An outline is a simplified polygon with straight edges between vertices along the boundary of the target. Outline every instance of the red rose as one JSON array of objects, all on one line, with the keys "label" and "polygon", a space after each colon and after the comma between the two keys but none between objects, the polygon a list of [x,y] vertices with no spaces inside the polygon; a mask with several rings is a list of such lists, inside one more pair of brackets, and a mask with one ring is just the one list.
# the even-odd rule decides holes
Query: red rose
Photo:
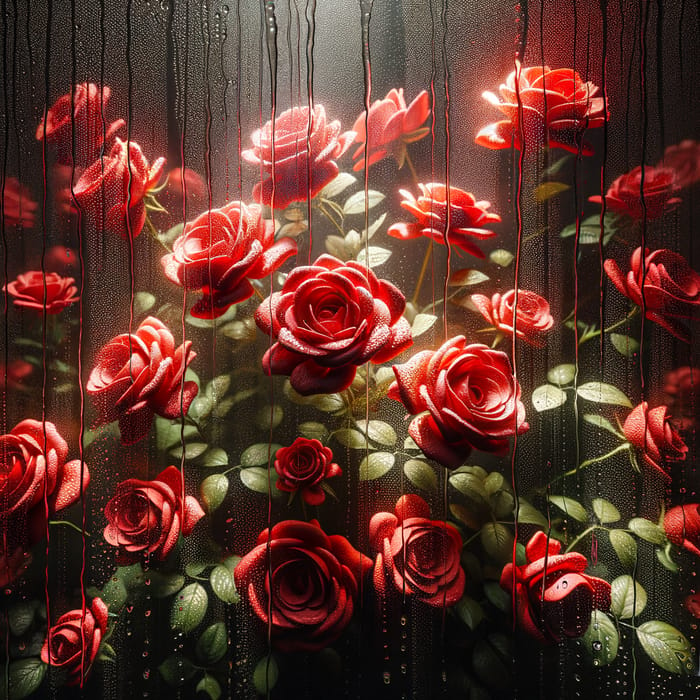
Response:
[{"label": "red rose", "polygon": [[4,182],[4,186],[2,190],[2,220],[0,223],[5,227],[17,227],[32,228],[35,223],[35,216],[38,208],[38,204],[32,200],[29,190],[14,177],[7,177]]},{"label": "red rose", "polygon": [[173,242],[173,251],[161,259],[165,274],[171,281],[188,289],[200,290],[204,296],[191,309],[192,315],[202,318],[215,318],[223,314],[231,305],[249,298],[255,291],[249,280],[268,276],[297,251],[297,243],[289,237],[274,241],[274,221],[262,219],[262,206],[255,204],[247,206],[241,202],[233,202],[222,208],[204,212],[193,222],[187,223],[182,235]]},{"label": "red rose", "polygon": [[[638,166],[629,172],[618,177],[610,186],[605,196],[606,207],[611,211],[621,213],[635,220],[648,219],[655,219],[674,208],[681,202],[680,198],[674,196],[680,189],[673,170],[669,168],[648,166]],[[589,196],[589,201],[596,203],[602,203],[601,195]],[[644,183],[642,189],[642,177]]]},{"label": "red rose", "polygon": [[150,167],[139,145],[135,141],[125,142],[117,138],[108,156],[93,163],[82,174],[74,188],[74,196],[84,213],[88,215],[98,230],[106,230],[119,234],[124,238],[139,236],[146,220],[146,207],[144,199],[157,184],[161,176],[165,163],[165,158],[160,158]]},{"label": "red rose", "polygon": [[409,424],[409,433],[426,455],[451,469],[459,467],[470,453],[472,448],[503,454],[508,450],[510,436],[525,432],[529,427],[525,420],[525,409],[520,399],[521,389],[514,377],[508,356],[504,353],[480,344],[467,344],[463,335],[447,340],[437,351],[426,350],[418,353],[404,364],[394,366],[396,381],[389,387],[388,396],[403,403],[411,414],[421,414]]},{"label": "red rose", "polygon": [[441,244],[447,243],[479,258],[484,258],[484,254],[472,240],[482,240],[494,237],[496,233],[483,227],[492,223],[501,221],[501,217],[497,214],[488,211],[490,203],[486,201],[476,201],[475,197],[470,193],[454,187],[449,187],[449,226],[447,211],[448,190],[446,186],[436,183],[417,185],[423,194],[416,199],[408,190],[399,190],[404,198],[400,205],[415,216],[417,221],[413,223],[398,223],[388,227],[388,235],[404,240],[425,236]]},{"label": "red rose", "polygon": [[361,144],[351,157],[356,161],[353,168],[357,172],[365,167],[365,149],[367,149],[367,162],[370,166],[391,154],[402,168],[406,154],[406,144],[420,140],[429,133],[430,129],[422,126],[430,114],[430,104],[427,92],[423,90],[407,108],[402,88],[390,90],[385,98],[374,102],[369,109],[368,114],[363,113],[358,116],[353,127],[356,142]]},{"label": "red rose", "polygon": [[90,608],[73,610],[61,616],[56,624],[49,629],[48,636],[41,650],[41,661],[62,670],[66,675],[65,686],[81,685],[98,653],[101,642],[106,632],[108,623],[108,609],[100,598],[94,598]]},{"label": "red rose", "polygon": [[647,248],[642,259],[642,247],[635,249],[630,261],[630,270],[625,277],[613,259],[605,260],[604,267],[608,276],[620,292],[639,306],[646,309],[646,318],[659,324],[679,339],[690,342],[689,333],[679,319],[685,319],[689,317],[694,306],[700,306],[700,275],[689,267],[688,263],[681,255],[666,249],[662,249],[650,252]]},{"label": "red rose", "polygon": [[319,440],[299,437],[288,447],[279,448],[276,453],[274,468],[279,476],[276,485],[279,490],[292,493],[300,490],[304,501],[310,505],[319,505],[326,499],[321,483],[325,479],[341,475],[342,471],[339,465],[332,462],[333,454],[331,449],[322,445]]},{"label": "red rose", "polygon": [[397,593],[414,598],[432,606],[441,607],[454,605],[463,595],[465,583],[465,575],[460,563],[462,540],[458,532],[453,526],[442,521],[431,521],[429,505],[417,495],[405,495],[397,501],[394,514],[383,512],[374,515],[369,524],[370,544],[377,555],[374,568],[374,582],[378,595],[383,598],[388,595],[388,588],[394,588]]},{"label": "red rose", "polygon": [[263,623],[270,624],[272,644],[281,651],[317,651],[332,643],[342,632],[350,621],[362,579],[372,565],[371,560],[353,548],[344,537],[337,535],[326,536],[316,521],[306,522],[287,520],[274,526],[270,532],[266,529],[258,537],[257,546],[243,557],[234,572],[237,589],[246,592],[253,610]]},{"label": "red rose", "polygon": [[98,411],[100,423],[107,423],[118,419],[123,444],[133,444],[148,435],[154,414],[171,419],[178,419],[187,412],[199,389],[194,381],[181,381],[187,367],[196,355],[191,349],[192,341],[187,341],[176,348],[172,334],[162,322],[155,318],[150,317],[143,321],[134,334],[121,334],[113,339],[99,351],[87,384],[87,392],[93,396]]},{"label": "red rose", "polygon": [[75,280],[71,277],[63,277],[54,272],[44,273],[40,271],[30,271],[19,275],[16,279],[4,286],[3,290],[8,292],[13,298],[14,305],[18,307],[25,307],[49,314],[57,314],[70,305],[79,301]]},{"label": "red rose", "polygon": [[73,96],[69,93],[59,98],[47,112],[46,119],[42,119],[37,129],[36,138],[40,141],[44,140],[56,148],[56,158],[60,163],[69,164],[73,162],[74,149],[77,163],[87,163],[97,156],[99,150],[103,143],[109,143],[114,135],[125,123],[123,118],[105,126],[104,113],[111,94],[110,87],[101,87],[92,83],[82,83],[74,86]]},{"label": "red rose", "polygon": [[293,388],[301,394],[327,393],[345,390],[355,377],[357,367],[369,361],[380,363],[390,360],[413,343],[410,327],[403,315],[405,300],[401,291],[385,280],[378,280],[372,271],[353,261],[345,263],[329,255],[321,255],[312,266],[299,267],[290,273],[280,292],[275,293],[261,304],[255,314],[256,323],[266,335],[272,335],[277,341],[266,353],[263,359],[265,373],[289,375]]},{"label": "red rose", "polygon": [[180,221],[190,218],[192,212],[201,211],[207,207],[208,195],[208,187],[203,177],[192,169],[185,167],[180,167],[169,170],[163,192],[159,196],[159,201],[171,216]]},{"label": "red rose", "polygon": [[700,594],[695,593],[689,595],[684,599],[683,604],[684,608],[692,615],[700,620]]},{"label": "red rose", "polygon": [[[251,137],[254,147],[241,152],[242,158],[253,165],[260,166],[269,177],[262,182],[255,185],[253,193],[255,200],[265,205],[272,206],[274,193],[274,209],[285,209],[291,202],[309,200],[338,175],[339,170],[335,161],[348,149],[355,136],[354,132],[350,131],[341,134],[341,124],[336,120],[327,125],[325,110],[322,105],[316,105],[310,116],[309,107],[297,107],[285,111],[275,119],[273,132],[271,120],[261,129],[256,130]],[[273,184],[273,164],[275,180]],[[273,143],[274,147],[274,165],[273,160]]]},{"label": "red rose", "polygon": [[590,624],[591,613],[594,609],[608,611],[611,603],[611,586],[607,581],[584,574],[587,564],[586,557],[576,551],[560,555],[562,544],[540,531],[531,538],[526,547],[527,565],[517,566],[509,563],[504,567],[500,582],[501,587],[515,597],[519,623],[526,632],[542,642],[558,642],[567,637],[573,638],[582,636]]},{"label": "red rose", "polygon": [[0,362],[0,390],[24,388],[25,381],[30,377],[34,370],[34,366],[30,363],[20,358],[17,358],[10,361],[7,366]]},{"label": "red rose", "polygon": [[674,423],[680,430],[686,430],[694,427],[697,423],[700,404],[700,368],[684,366],[669,372],[665,375],[663,391],[664,395],[664,403],[668,405],[669,410],[672,414]]},{"label": "red rose", "polygon": [[105,540],[111,545],[119,547],[119,564],[123,565],[138,562],[145,556],[161,560],[165,559],[175,546],[180,535],[188,536],[198,521],[205,515],[197,499],[191,496],[183,496],[184,484],[181,472],[173,465],[162,471],[152,482],[132,478],[118,484],[115,494],[104,508],[108,524],[104,531]]},{"label": "red rose", "polygon": [[664,529],[669,540],[675,544],[684,548],[696,555],[700,556],[700,504],[693,503],[671,508],[666,514],[664,518]]},{"label": "red rose", "polygon": [[[476,137],[476,143],[491,149],[509,148],[512,144],[517,148],[521,148],[521,126],[526,141],[546,138],[547,145],[590,156],[593,152],[591,145],[582,139],[585,130],[603,126],[607,118],[604,97],[596,97],[600,89],[591,82],[583,82],[578,73],[572,69],[564,68],[553,70],[546,66],[521,67],[520,63],[499,88],[501,98],[490,92],[484,92],[483,97],[505,115],[506,119],[489,125],[480,131]],[[520,113],[523,121],[520,125]]]},{"label": "red rose", "polygon": [[675,145],[668,146],[665,150],[663,159],[657,164],[656,168],[667,168],[674,171],[675,179],[675,183],[681,188],[689,187],[700,179],[700,142],[689,139]]},{"label": "red rose", "polygon": [[641,452],[644,461],[662,474],[665,479],[669,480],[670,476],[664,468],[664,464],[669,461],[685,461],[688,449],[683,440],[671,424],[667,406],[659,406],[649,410],[647,402],[643,402],[632,410],[624,422],[623,431],[626,439]]},{"label": "red rose", "polygon": [[[515,332],[517,337],[536,347],[543,347],[545,343],[543,336],[553,325],[554,321],[550,311],[549,303],[542,297],[534,292],[526,290],[518,290],[517,296],[516,323]],[[489,322],[499,331],[508,335],[513,335],[514,307],[516,300],[516,290],[510,290],[502,295],[498,293],[494,294],[491,299],[481,294],[472,294],[471,299],[485,319]]]}]

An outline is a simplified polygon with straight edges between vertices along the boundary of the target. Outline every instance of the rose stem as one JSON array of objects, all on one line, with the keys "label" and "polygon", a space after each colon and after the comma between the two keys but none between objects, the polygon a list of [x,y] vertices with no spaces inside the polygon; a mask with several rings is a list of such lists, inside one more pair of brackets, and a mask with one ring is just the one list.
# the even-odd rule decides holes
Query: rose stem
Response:
[{"label": "rose stem", "polygon": [[626,316],[622,319],[609,326],[603,330],[592,331],[582,336],[578,343],[579,347],[585,342],[602,334],[606,334],[621,326],[631,319],[639,312],[639,306],[634,306]]},{"label": "rose stem", "polygon": [[421,287],[427,270],[428,264],[432,254],[432,240],[428,240],[428,244],[416,286],[411,302],[416,305],[418,299]]}]

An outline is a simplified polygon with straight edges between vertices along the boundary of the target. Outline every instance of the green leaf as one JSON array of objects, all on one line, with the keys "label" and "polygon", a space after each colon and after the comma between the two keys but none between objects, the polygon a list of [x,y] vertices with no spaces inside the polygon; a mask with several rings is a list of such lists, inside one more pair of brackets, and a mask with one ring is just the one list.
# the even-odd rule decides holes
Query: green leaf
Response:
[{"label": "green leaf", "polygon": [[514,255],[510,251],[503,249],[498,249],[491,252],[489,256],[490,260],[501,267],[508,267],[514,259]]},{"label": "green leaf", "polygon": [[566,165],[573,160],[575,156],[572,154],[566,154],[558,159],[548,167],[542,172],[542,177],[551,177],[558,174],[562,169]]},{"label": "green leaf", "polygon": [[521,498],[518,503],[518,507],[517,522],[525,524],[533,524],[544,528],[548,528],[548,520],[540,511],[527,501]]},{"label": "green leaf", "polygon": [[202,456],[194,460],[196,464],[205,467],[217,467],[228,466],[229,462],[229,459],[226,451],[218,447],[212,447],[205,452]]},{"label": "green leaf", "polygon": [[[186,443],[184,450],[185,459],[189,461],[201,456],[209,449],[209,445],[207,443],[197,442]],[[169,454],[174,457],[180,459],[183,454],[182,444],[169,451]]]},{"label": "green leaf", "polygon": [[573,364],[560,364],[550,369],[547,374],[547,378],[550,383],[559,386],[566,386],[570,384],[574,381],[576,370],[576,366]]},{"label": "green leaf", "polygon": [[257,664],[254,670],[253,677],[253,684],[256,690],[259,695],[268,696],[277,683],[279,676],[278,666],[274,656],[270,655],[261,659]]},{"label": "green leaf", "polygon": [[682,675],[696,675],[696,664],[694,651],[688,639],[676,628],[662,621],[652,620],[641,625],[636,630],[637,636],[644,650],[655,663],[666,671]]},{"label": "green leaf", "polygon": [[484,592],[489,602],[502,612],[506,613],[510,613],[512,608],[511,597],[508,593],[501,588],[498,582],[494,581],[488,581],[484,583]]},{"label": "green leaf", "polygon": [[191,425],[185,425],[183,430],[180,421],[173,421],[156,416],[155,420],[157,443],[157,447],[159,451],[164,451],[177,445],[180,446],[182,437],[186,442],[193,437],[198,435],[197,429]]},{"label": "green leaf", "polygon": [[108,608],[113,612],[118,611],[126,603],[128,596],[128,592],[124,580],[120,577],[111,577],[105,584],[99,596]]},{"label": "green leaf", "polygon": [[561,193],[570,189],[570,185],[564,183],[553,181],[548,182],[543,182],[535,188],[533,194],[535,199],[538,203],[542,203],[552,198]]},{"label": "green leaf", "polygon": [[256,414],[256,425],[262,430],[269,431],[279,426],[283,419],[284,413],[282,406],[278,405],[272,406],[268,405],[260,408]]},{"label": "green leaf", "polygon": [[412,437],[409,436],[405,438],[403,446],[404,450],[419,451],[420,447],[415,442]]},{"label": "green leaf", "polygon": [[663,545],[667,542],[664,530],[660,526],[655,523],[643,518],[634,518],[629,521],[628,528],[639,537],[644,540],[657,545]]},{"label": "green leaf", "polygon": [[207,511],[211,513],[219,507],[224,500],[227,494],[229,486],[229,479],[223,474],[214,474],[205,478],[200,485],[200,491],[201,499]]},{"label": "green leaf", "polygon": [[616,506],[608,500],[600,498],[595,498],[592,502],[592,507],[595,514],[602,524],[610,523],[620,521],[621,515]]},{"label": "green leaf", "polygon": [[380,266],[388,260],[392,255],[392,251],[378,246],[368,246],[368,248],[362,248],[357,255],[356,259],[359,264],[363,265],[367,265],[372,268]]},{"label": "green leaf", "polygon": [[387,217],[387,213],[383,213],[378,219],[371,224],[368,229],[363,229],[363,237],[370,241],[381,226]]},{"label": "green leaf", "polygon": [[457,603],[455,607],[455,611],[457,615],[467,626],[470,630],[474,631],[478,626],[484,617],[484,613],[480,604],[475,600],[465,594]]},{"label": "green leaf", "polygon": [[222,374],[213,378],[207,385],[205,389],[205,394],[211,398],[219,398],[225,395],[230,387],[231,382],[231,378],[230,374]]},{"label": "green leaf", "polygon": [[274,463],[274,455],[281,445],[264,443],[256,443],[245,449],[241,455],[240,460],[241,466],[246,467],[250,467],[262,465],[268,465],[268,459],[270,463]]},{"label": "green leaf", "polygon": [[619,389],[612,385],[601,382],[594,381],[580,385],[577,389],[577,393],[581,398],[592,402],[599,403],[625,406],[631,408],[632,404],[626,395]]},{"label": "green leaf", "polygon": [[548,501],[571,517],[580,522],[586,522],[588,518],[587,512],[584,506],[574,499],[568,497],[556,495],[548,495]]},{"label": "green leaf", "polygon": [[372,480],[377,479],[385,475],[393,467],[395,460],[394,454],[386,452],[373,452],[366,456],[361,462],[359,468],[359,476],[360,480]]},{"label": "green leaf", "polygon": [[634,357],[639,353],[640,343],[635,339],[626,335],[614,333],[610,333],[609,338],[614,348],[622,355],[628,358]]},{"label": "green leaf", "polygon": [[9,666],[9,696],[10,700],[20,700],[30,695],[36,691],[42,683],[47,671],[48,666],[42,662],[40,658],[26,658],[11,662]]},{"label": "green leaf", "polygon": [[489,499],[489,495],[485,488],[483,479],[473,473],[461,472],[454,472],[449,478],[449,483],[458,491],[471,500],[482,505],[488,504]]},{"label": "green leaf", "polygon": [[[580,222],[579,227],[579,245],[599,245],[601,234],[600,215],[593,215]],[[606,245],[615,234],[617,229],[614,215],[607,213],[603,220],[603,245]],[[559,235],[563,238],[572,237],[576,235],[576,223],[572,223],[564,228]]]},{"label": "green leaf", "polygon": [[430,493],[436,493],[438,486],[438,479],[434,469],[427,463],[421,460],[410,459],[405,462],[403,467],[404,473],[413,486]]},{"label": "green leaf", "polygon": [[208,696],[210,700],[219,700],[222,694],[222,690],[218,681],[212,676],[206,673],[198,683],[195,690],[197,697],[201,694],[204,694]]},{"label": "green leaf", "polygon": [[486,552],[491,558],[500,563],[504,563],[511,560],[513,549],[513,535],[509,528],[499,523],[487,523],[482,528],[480,532],[480,540],[483,547]]},{"label": "green leaf", "polygon": [[503,475],[498,472],[491,472],[488,476],[484,481],[484,489],[490,496],[502,489],[504,485],[505,481]]},{"label": "green leaf", "polygon": [[613,620],[604,612],[594,609],[591,614],[591,622],[587,630],[582,637],[583,646],[592,657],[594,666],[605,666],[611,664],[617,656],[619,645],[619,634]]},{"label": "green leaf", "polygon": [[249,489],[255,492],[263,494],[268,494],[268,480],[270,473],[266,467],[248,467],[239,471],[242,483]]},{"label": "green leaf", "polygon": [[355,182],[358,179],[350,173],[341,172],[327,185],[322,189],[318,196],[323,199],[331,199],[338,195]]},{"label": "green leaf", "polygon": [[611,602],[611,612],[617,617],[621,619],[627,619],[638,616],[645,609],[647,602],[647,595],[645,590],[641,584],[628,575],[622,575],[612,581]]},{"label": "green leaf", "polygon": [[455,520],[465,525],[472,530],[478,531],[480,530],[483,519],[480,514],[476,512],[471,508],[467,508],[458,503],[450,503],[449,505],[450,511]]},{"label": "green leaf", "polygon": [[196,645],[195,650],[197,657],[206,667],[214,664],[224,656],[228,647],[228,635],[226,625],[222,622],[217,622],[206,628],[199,638]]},{"label": "green leaf", "polygon": [[392,447],[396,444],[397,436],[395,431],[392,426],[384,421],[378,420],[371,420],[367,421],[359,420],[355,423],[361,431],[365,433],[373,441],[383,446]]},{"label": "green leaf", "polygon": [[376,206],[385,199],[385,195],[378,191],[372,190],[368,190],[367,195],[367,200],[365,200],[365,191],[360,191],[350,196],[343,206],[343,215],[346,216],[356,214],[364,213],[366,209],[370,209]]},{"label": "green leaf", "polygon": [[181,574],[173,573],[167,574],[158,572],[154,570],[149,570],[147,579],[150,593],[156,598],[166,598],[180,591],[184,585],[185,581],[185,577]]},{"label": "green leaf", "polygon": [[670,554],[668,545],[665,549],[655,549],[657,558],[662,566],[673,573],[678,573],[679,569],[678,565],[673,561]]},{"label": "green leaf", "polygon": [[633,568],[637,559],[637,545],[636,541],[630,534],[623,530],[617,529],[609,530],[609,536],[611,544],[617,555],[621,563],[627,568]]},{"label": "green leaf", "polygon": [[201,318],[193,316],[189,311],[185,317],[186,322],[194,327],[213,330],[215,326],[219,327],[231,321],[236,317],[237,311],[237,306],[234,304],[222,315],[214,319]]},{"label": "green leaf", "polygon": [[411,332],[414,339],[428,331],[434,325],[437,320],[437,316],[432,314],[419,313],[415,317],[411,328]]},{"label": "green leaf", "polygon": [[328,438],[330,433],[325,425],[321,423],[309,421],[302,423],[297,427],[300,435],[308,439],[316,439],[323,442]]},{"label": "green leaf", "polygon": [[597,414],[586,414],[582,416],[584,421],[600,429],[606,430],[617,437],[619,437],[619,432],[611,423],[608,419]]},{"label": "green leaf", "polygon": [[8,612],[8,621],[11,634],[16,637],[21,636],[30,628],[34,620],[36,609],[35,603],[31,602],[20,602],[10,608]]},{"label": "green leaf", "polygon": [[450,276],[448,282],[448,286],[457,286],[461,287],[468,286],[474,286],[490,279],[489,276],[476,269],[462,269],[453,272]]},{"label": "green leaf", "polygon": [[318,409],[324,412],[331,413],[342,412],[345,408],[345,403],[341,395],[337,393],[317,395],[309,398],[306,402]]},{"label": "green leaf", "polygon": [[357,430],[350,428],[340,428],[333,433],[333,438],[346,447],[353,449],[361,449],[363,450],[367,448],[367,439],[362,433]]},{"label": "green leaf", "polygon": [[206,591],[203,586],[196,582],[186,586],[181,590],[173,601],[170,616],[170,625],[172,629],[186,634],[195,629],[203,620],[207,610],[208,604],[208,596]]},{"label": "green leaf", "polygon": [[532,403],[537,412],[541,412],[554,409],[563,405],[567,399],[566,393],[556,386],[549,384],[538,386],[533,392],[532,397]]},{"label": "green leaf", "polygon": [[213,569],[210,575],[210,582],[213,591],[217,597],[225,603],[230,604],[235,604],[239,602],[240,598],[236,588],[233,571],[225,565],[219,564]]},{"label": "green leaf", "polygon": [[197,667],[186,657],[180,653],[176,653],[167,658],[159,665],[158,669],[165,682],[172,686],[177,687],[181,686],[193,677],[197,672]]},{"label": "green leaf", "polygon": [[156,302],[156,297],[151,292],[145,291],[139,291],[134,296],[133,303],[134,315],[138,316],[147,312],[153,307]]}]

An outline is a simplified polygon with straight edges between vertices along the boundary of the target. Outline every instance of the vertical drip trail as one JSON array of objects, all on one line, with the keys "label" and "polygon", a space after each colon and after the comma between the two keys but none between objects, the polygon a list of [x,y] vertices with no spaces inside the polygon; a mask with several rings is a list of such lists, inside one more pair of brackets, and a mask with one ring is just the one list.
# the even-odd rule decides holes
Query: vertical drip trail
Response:
[{"label": "vertical drip trail", "polygon": [[[228,91],[231,81],[226,71],[226,66],[224,58],[226,53],[226,44],[228,37],[227,13],[224,13],[224,17],[221,29],[223,36],[219,49],[220,67],[222,77],[224,84],[224,88],[222,96],[224,126],[223,139],[223,149],[225,173],[224,172],[225,200],[227,204],[230,200],[230,173],[229,150],[229,124],[228,99]],[[238,74],[235,80],[239,80]]]},{"label": "vertical drip trail", "polygon": [[[313,57],[315,38],[315,17],[317,0],[307,0],[305,16],[307,23],[306,60],[307,82],[307,95],[308,117],[306,140],[307,155],[311,153],[312,116],[314,104],[314,92],[313,88],[314,74],[314,61]],[[308,258],[309,266],[312,261],[313,238],[312,231],[312,212],[310,192],[310,160],[307,156],[306,167],[307,199],[307,216],[309,237]]]},{"label": "vertical drip trail", "polygon": [[236,71],[236,122],[237,144],[237,199],[242,200],[242,163],[241,159],[242,143],[241,97],[242,52],[241,46],[242,42],[242,30],[241,21],[240,0],[237,0],[236,5]]}]

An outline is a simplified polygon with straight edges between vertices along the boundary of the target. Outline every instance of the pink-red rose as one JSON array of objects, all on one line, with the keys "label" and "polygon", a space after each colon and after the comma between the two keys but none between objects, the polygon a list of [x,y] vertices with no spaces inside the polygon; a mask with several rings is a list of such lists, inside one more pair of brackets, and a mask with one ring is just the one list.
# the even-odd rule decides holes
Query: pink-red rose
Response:
[{"label": "pink-red rose", "polygon": [[264,530],[258,538],[256,547],[242,558],[234,572],[236,586],[241,593],[246,594],[254,612],[263,623],[270,625],[272,644],[281,651],[318,651],[336,640],[350,621],[362,580],[373,564],[371,560],[358,551],[342,536],[325,534],[316,521],[306,522],[288,520],[275,525],[271,531]]},{"label": "pink-red rose", "polygon": [[66,686],[82,685],[97,655],[108,626],[108,608],[100,598],[94,598],[89,608],[72,610],[61,616],[55,625],[50,628],[41,651],[41,660],[64,673]]},{"label": "pink-red rose", "polygon": [[547,66],[520,67],[520,63],[499,88],[500,98],[491,92],[483,92],[483,98],[504,114],[506,119],[486,126],[476,136],[476,143],[491,149],[507,149],[512,145],[521,149],[521,130],[526,142],[542,140],[543,135],[549,146],[562,148],[571,152],[589,155],[593,153],[592,147],[582,138],[586,130],[603,126],[607,118],[604,97],[598,96],[599,88],[590,81],[584,82],[576,71],[567,68],[551,69]]},{"label": "pink-red rose", "polygon": [[700,367],[683,366],[669,372],[665,375],[663,391],[664,395],[663,403],[667,404],[673,417],[674,424],[681,430],[686,430],[696,426],[700,412]]},{"label": "pink-red rose", "polygon": [[[387,232],[390,236],[403,240],[407,240],[425,236],[441,244],[448,244],[479,258],[485,258],[484,254],[474,241],[487,239],[496,236],[495,232],[483,227],[502,220],[499,215],[489,211],[490,203],[486,201],[479,201],[470,193],[455,187],[447,188],[443,183],[418,184],[421,194],[417,199],[408,190],[399,190],[403,198],[401,206],[415,216],[416,221],[412,223],[398,223],[390,226]],[[448,197],[449,199],[449,218],[448,215]]]},{"label": "pink-red rose", "polygon": [[353,127],[356,142],[360,144],[351,157],[356,161],[352,169],[357,171],[365,168],[365,150],[367,150],[367,164],[372,165],[391,154],[402,168],[406,155],[406,144],[420,140],[430,132],[429,128],[423,126],[430,114],[430,104],[427,92],[423,90],[407,107],[402,88],[398,89],[390,90],[385,98],[374,102],[369,109],[368,114],[363,113],[358,116]]},{"label": "pink-red rose", "polygon": [[255,185],[253,195],[257,202],[282,210],[293,202],[310,200],[340,172],[335,161],[349,148],[356,134],[351,131],[341,133],[340,121],[327,122],[323,105],[316,105],[311,113],[308,107],[295,107],[284,112],[276,118],[273,129],[272,121],[267,122],[263,128],[255,131],[252,136],[253,148],[245,150],[240,154],[244,160],[263,169],[268,178]]},{"label": "pink-red rose", "polygon": [[511,290],[503,294],[495,293],[491,298],[477,293],[471,296],[472,301],[484,318],[503,334],[512,335],[515,319],[515,333],[517,337],[536,347],[544,347],[544,335],[552,328],[554,322],[548,301],[534,292],[526,290],[517,290],[517,306],[514,311],[516,304],[516,290]]},{"label": "pink-red rose", "polygon": [[691,139],[687,139],[675,145],[668,146],[665,150],[663,159],[657,164],[656,168],[668,168],[674,171],[676,184],[681,188],[689,187],[700,180],[700,142]]},{"label": "pink-red rose", "polygon": [[690,342],[690,337],[687,329],[679,320],[689,318],[694,307],[700,306],[700,275],[692,269],[681,255],[666,249],[652,251],[646,250],[643,256],[641,247],[635,250],[631,257],[629,271],[625,276],[612,258],[605,261],[604,266],[607,275],[621,293],[646,311],[646,318],[659,324],[679,339]]},{"label": "pink-red rose", "polygon": [[410,414],[421,414],[409,424],[409,433],[426,455],[451,469],[459,467],[474,448],[484,451],[502,454],[508,451],[510,437],[525,432],[529,427],[525,420],[525,409],[520,399],[521,389],[514,377],[508,356],[504,353],[480,344],[468,344],[462,335],[446,341],[437,351],[426,350],[418,353],[404,364],[394,366],[396,381],[389,387],[388,396],[403,403]]},{"label": "pink-red rose", "polygon": [[135,141],[125,142],[118,138],[107,157],[95,161],[82,174],[74,188],[74,196],[83,213],[87,215],[97,229],[113,232],[125,238],[138,236],[142,231],[146,218],[146,204],[144,199],[157,184],[165,166],[165,158],[158,159],[150,166],[139,145]]},{"label": "pink-red rose", "polygon": [[[607,209],[627,216],[635,220],[660,218],[664,213],[673,209],[682,201],[674,195],[681,189],[675,179],[675,173],[671,168],[647,166],[638,166],[629,172],[618,177],[610,186],[605,196],[605,201]],[[602,203],[603,198],[599,195],[589,196],[589,201],[596,203]]]},{"label": "pink-red rose", "polygon": [[27,228],[32,228],[35,223],[36,212],[38,208],[38,204],[32,200],[30,192],[27,187],[23,185],[14,177],[7,177],[4,182],[2,193],[2,220],[0,223],[5,227],[13,227],[17,226]]},{"label": "pink-red rose", "polygon": [[684,548],[695,555],[700,556],[700,505],[695,503],[677,506],[670,508],[664,518],[664,529],[669,540],[675,544]]},{"label": "pink-red rose", "polygon": [[380,363],[390,360],[412,344],[411,328],[403,315],[406,300],[400,290],[387,281],[377,279],[372,271],[353,261],[345,263],[329,255],[321,255],[312,266],[298,267],[290,273],[280,292],[276,292],[259,306],[255,314],[256,323],[263,332],[277,340],[263,357],[263,368],[267,374],[289,375],[292,387],[301,394],[330,393],[346,389],[355,377],[357,367],[369,361]]},{"label": "pink-red rose", "polygon": [[325,479],[341,475],[342,471],[339,465],[333,462],[333,454],[331,449],[322,445],[319,440],[299,437],[290,446],[279,448],[276,453],[274,467],[279,477],[275,485],[279,490],[292,493],[300,490],[303,500],[310,505],[320,505],[325,499],[325,494],[322,487],[322,483]]},{"label": "pink-red rose", "polygon": [[87,392],[92,396],[99,414],[99,423],[107,423],[118,419],[122,442],[126,444],[133,444],[148,435],[154,414],[171,419],[178,419],[187,412],[199,389],[194,381],[181,381],[187,368],[196,355],[191,349],[191,340],[176,347],[172,333],[160,320],[150,317],[143,321],[134,334],[122,334],[114,338],[99,351],[87,384]]},{"label": "pink-red rose", "polygon": [[71,277],[63,277],[54,272],[29,271],[20,275],[14,280],[6,285],[3,289],[11,295],[15,306],[33,309],[41,313],[58,314],[70,305],[79,301],[75,280]]},{"label": "pink-red rose", "polygon": [[183,497],[184,487],[182,474],[175,466],[169,466],[153,480],[128,479],[117,485],[115,494],[105,506],[105,514],[108,524],[104,531],[104,538],[110,544],[119,548],[119,563],[123,565],[139,561],[144,557],[164,560],[172,550],[180,535],[188,536],[198,521],[205,515],[197,499],[188,495]]},{"label": "pink-red rose", "polygon": [[519,624],[529,634],[544,643],[556,643],[565,638],[574,638],[582,636],[590,624],[591,613],[595,609],[608,612],[611,604],[611,585],[605,580],[584,574],[588,564],[585,556],[577,552],[561,553],[562,544],[540,531],[533,536],[526,546],[527,565],[517,566],[509,563],[504,567],[500,582],[501,587],[514,596]]},{"label": "pink-red rose", "polygon": [[410,597],[436,607],[452,606],[463,596],[465,582],[465,575],[460,563],[462,540],[457,530],[451,524],[430,519],[430,508],[423,499],[415,495],[405,495],[396,502],[395,513],[380,512],[373,516],[369,526],[370,544],[377,553],[374,569],[374,584],[379,597],[386,597],[392,588],[396,595]]},{"label": "pink-red rose", "polygon": [[285,260],[296,253],[298,244],[291,238],[274,239],[274,221],[262,219],[262,206],[255,204],[247,205],[236,201],[221,208],[204,212],[195,221],[186,224],[182,235],[173,242],[173,252],[164,256],[161,260],[165,275],[173,282],[190,290],[200,290],[203,296],[191,309],[192,315],[202,318],[215,318],[223,314],[231,305],[249,298],[255,291],[249,280],[268,276],[282,265]]}]

